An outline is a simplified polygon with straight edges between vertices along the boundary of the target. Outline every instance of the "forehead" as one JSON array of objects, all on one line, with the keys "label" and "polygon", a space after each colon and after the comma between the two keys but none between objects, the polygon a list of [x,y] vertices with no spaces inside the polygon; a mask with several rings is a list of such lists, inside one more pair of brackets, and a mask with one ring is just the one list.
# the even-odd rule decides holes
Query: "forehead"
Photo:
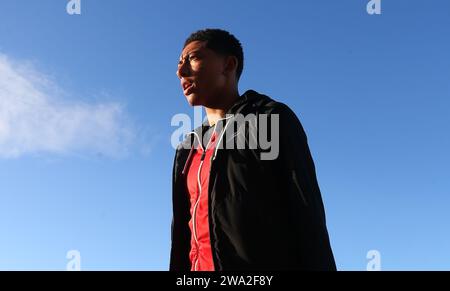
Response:
[{"label": "forehead", "polygon": [[194,41],[190,43],[183,49],[180,57],[182,57],[186,55],[195,51],[205,51],[207,50],[205,41]]}]

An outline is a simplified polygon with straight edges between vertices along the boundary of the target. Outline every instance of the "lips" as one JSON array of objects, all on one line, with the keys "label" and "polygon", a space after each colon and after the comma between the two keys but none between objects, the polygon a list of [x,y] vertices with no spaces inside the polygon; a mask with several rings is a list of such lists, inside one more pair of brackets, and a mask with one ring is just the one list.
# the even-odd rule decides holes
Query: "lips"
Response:
[{"label": "lips", "polygon": [[185,95],[187,95],[191,94],[192,90],[194,87],[194,83],[187,80],[183,80],[182,83],[182,87]]}]

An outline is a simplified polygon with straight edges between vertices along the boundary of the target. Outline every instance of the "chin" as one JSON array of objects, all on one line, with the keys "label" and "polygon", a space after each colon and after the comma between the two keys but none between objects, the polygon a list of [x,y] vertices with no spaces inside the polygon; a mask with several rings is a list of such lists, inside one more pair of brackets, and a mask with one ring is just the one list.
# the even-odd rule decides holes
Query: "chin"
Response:
[{"label": "chin", "polygon": [[195,94],[191,94],[187,96],[186,97],[186,98],[188,102],[191,106],[198,106],[203,104],[200,101],[200,97]]}]

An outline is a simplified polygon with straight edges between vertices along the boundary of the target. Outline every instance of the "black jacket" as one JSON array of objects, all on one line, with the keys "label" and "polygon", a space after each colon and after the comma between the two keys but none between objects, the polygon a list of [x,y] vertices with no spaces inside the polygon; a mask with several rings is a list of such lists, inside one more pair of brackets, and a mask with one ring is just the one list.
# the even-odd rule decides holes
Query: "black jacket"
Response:
[{"label": "black jacket", "polygon": [[[261,149],[219,149],[211,165],[209,184],[209,221],[211,246],[215,270],[336,270],[326,226],[324,208],[316,177],[315,168],[307,142],[307,138],[300,122],[293,111],[289,107],[266,96],[251,90],[246,92],[228,111],[227,114],[279,114],[279,154],[276,160],[264,160],[260,158]],[[189,257],[191,233],[188,224],[190,217],[190,204],[186,184],[186,173],[182,170],[188,166],[188,158],[195,144],[195,139],[187,138],[177,147],[173,170],[173,203],[172,240],[170,262],[170,270],[185,271],[191,268]],[[202,129],[201,125],[194,130],[199,133]],[[224,138],[222,142],[232,137]]]}]

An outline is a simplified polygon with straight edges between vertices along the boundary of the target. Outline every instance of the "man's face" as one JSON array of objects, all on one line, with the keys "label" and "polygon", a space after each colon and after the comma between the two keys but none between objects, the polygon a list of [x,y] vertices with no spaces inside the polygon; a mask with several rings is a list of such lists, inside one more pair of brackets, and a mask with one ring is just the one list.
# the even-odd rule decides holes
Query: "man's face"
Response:
[{"label": "man's face", "polygon": [[224,73],[225,62],[224,57],[205,47],[206,42],[195,41],[190,43],[183,49],[178,66],[177,75],[180,79],[183,92],[191,106],[202,105],[208,107],[212,107],[215,102],[214,98],[217,98],[223,90],[224,86],[226,86],[226,76]]}]

